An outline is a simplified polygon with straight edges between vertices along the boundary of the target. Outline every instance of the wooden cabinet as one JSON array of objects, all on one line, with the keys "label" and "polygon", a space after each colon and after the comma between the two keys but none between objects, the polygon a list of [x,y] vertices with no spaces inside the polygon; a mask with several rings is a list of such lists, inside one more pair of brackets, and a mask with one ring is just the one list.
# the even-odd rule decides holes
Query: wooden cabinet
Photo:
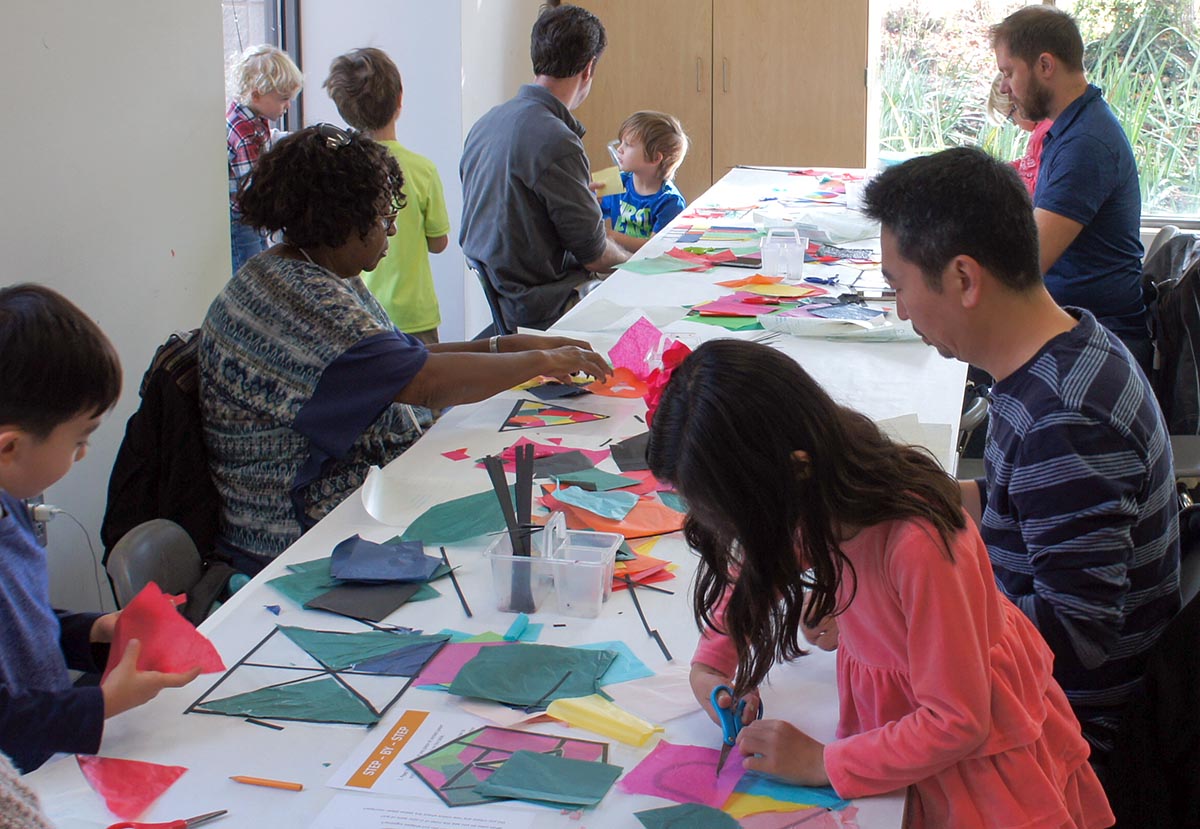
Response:
[{"label": "wooden cabinet", "polygon": [[866,162],[868,0],[578,0],[604,22],[610,44],[598,64],[591,94],[575,114],[589,128],[584,142],[594,170],[612,165],[605,147],[625,117],[640,109],[656,109],[677,115],[691,139],[691,149],[675,180],[689,202],[737,164],[863,167]]}]

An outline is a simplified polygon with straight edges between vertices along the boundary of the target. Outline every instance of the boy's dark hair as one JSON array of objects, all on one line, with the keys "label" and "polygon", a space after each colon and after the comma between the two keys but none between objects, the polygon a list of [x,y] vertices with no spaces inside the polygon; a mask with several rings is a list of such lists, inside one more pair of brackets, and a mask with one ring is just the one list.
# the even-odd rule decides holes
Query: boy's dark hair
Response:
[{"label": "boy's dark hair", "polygon": [[120,362],[113,345],[91,318],[63,296],[49,288],[34,284],[17,284],[0,290],[0,424],[14,425],[40,439],[47,438],[57,426],[83,414],[98,416],[108,411],[119,397],[122,381]]},{"label": "boy's dark hair", "polygon": [[355,232],[364,239],[378,223],[381,216],[404,207],[403,176],[394,156],[382,145],[357,133],[346,132],[325,123],[296,132],[280,141],[275,147],[261,156],[252,173],[244,181],[238,195],[244,223],[273,233],[282,230],[287,243],[303,248],[313,246],[339,247]]},{"label": "boy's dark hair", "polygon": [[402,92],[401,76],[394,62],[380,49],[368,47],[353,50],[334,59],[324,86],[335,104],[340,115],[353,128],[365,131],[382,129],[392,123],[396,116],[398,99]]},{"label": "boy's dark hair", "polygon": [[1011,291],[1022,292],[1041,284],[1037,230],[1027,190],[1012,167],[975,148],[955,148],[917,158],[887,169],[866,186],[864,196],[866,216],[878,220],[895,238],[900,255],[920,267],[927,286],[940,293],[943,270],[956,255],[969,255],[985,267]]},{"label": "boy's dark hair", "polygon": [[547,76],[557,78],[570,78],[582,72],[588,64],[602,54],[607,44],[606,32],[600,20],[591,12],[573,5],[560,5],[555,7],[543,6],[531,32],[531,58],[535,76]]},{"label": "boy's dark hair", "polygon": [[678,119],[669,114],[655,111],[640,111],[634,113],[623,122],[618,132],[618,138],[623,138],[628,134],[642,142],[645,155],[648,160],[661,152],[662,158],[657,168],[657,175],[665,181],[672,178],[683,160],[689,147],[689,140]]},{"label": "boy's dark hair", "polygon": [[[899,519],[927,520],[951,557],[952,536],[965,527],[959,486],[925,450],[891,442],[868,417],[836,403],[792,358],[768,346],[723,338],[704,343],[673,372],[652,421],[647,460],[656,479],[673,483],[688,505],[684,536],[702,560],[693,591],[693,611],[699,626],[727,633],[738,647],[737,696],[760,685],[775,662],[791,660],[804,653],[799,640],[801,621],[813,626],[826,616],[845,610],[836,597],[845,577],[853,580],[853,568],[841,550],[841,532]],[[713,613],[727,593],[729,597],[720,628]],[[807,453],[807,460],[797,460],[796,451]]]},{"label": "boy's dark hair", "polygon": [[991,42],[993,49],[1000,43],[1005,43],[1010,55],[1031,66],[1043,52],[1053,55],[1071,71],[1082,71],[1084,46],[1080,32],[1073,18],[1064,11],[1045,5],[1032,5],[1021,8],[990,28]]}]

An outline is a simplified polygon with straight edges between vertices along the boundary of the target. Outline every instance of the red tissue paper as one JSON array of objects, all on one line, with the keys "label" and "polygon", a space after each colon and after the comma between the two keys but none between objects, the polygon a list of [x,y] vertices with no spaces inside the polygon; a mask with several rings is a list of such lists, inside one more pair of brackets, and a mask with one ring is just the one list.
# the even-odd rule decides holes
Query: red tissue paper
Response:
[{"label": "red tissue paper", "polygon": [[199,665],[203,674],[224,671],[226,667],[211,642],[178,612],[172,597],[162,592],[152,581],[121,611],[117,619],[109,657],[102,682],[120,661],[130,641],[136,639],[142,642],[137,664],[138,670],[177,673],[186,672]]},{"label": "red tissue paper", "polygon": [[136,818],[149,808],[187,769],[180,766],[170,766],[134,760],[77,755],[76,759],[83,775],[93,790],[103,797],[109,811],[118,817],[127,820]]}]

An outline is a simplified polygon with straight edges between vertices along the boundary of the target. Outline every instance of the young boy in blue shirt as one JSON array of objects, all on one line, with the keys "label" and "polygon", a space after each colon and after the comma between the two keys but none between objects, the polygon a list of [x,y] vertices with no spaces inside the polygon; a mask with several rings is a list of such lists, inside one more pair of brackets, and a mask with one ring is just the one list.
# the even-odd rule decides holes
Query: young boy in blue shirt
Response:
[{"label": "young boy in blue shirt", "polygon": [[689,142],[678,119],[668,114],[654,111],[639,111],[628,117],[622,124],[618,134],[620,141],[616,153],[625,190],[622,194],[601,197],[601,208],[605,217],[611,221],[610,238],[629,251],[636,251],[680,213],[687,204],[672,180],[687,151]]},{"label": "young boy in blue shirt", "polygon": [[118,614],[63,614],[51,608],[46,553],[36,539],[31,517],[23,501],[43,492],[86,455],[89,437],[116,401],[121,387],[121,369],[113,346],[92,320],[64,297],[44,287],[24,283],[0,289],[0,471],[0,748],[23,773],[35,769],[56,752],[95,754],[99,749],[104,719],[151,700],[162,688],[186,685],[199,673],[173,674],[136,670],[140,644],[134,641],[100,687],[74,687],[67,670],[97,671],[103,668]]}]

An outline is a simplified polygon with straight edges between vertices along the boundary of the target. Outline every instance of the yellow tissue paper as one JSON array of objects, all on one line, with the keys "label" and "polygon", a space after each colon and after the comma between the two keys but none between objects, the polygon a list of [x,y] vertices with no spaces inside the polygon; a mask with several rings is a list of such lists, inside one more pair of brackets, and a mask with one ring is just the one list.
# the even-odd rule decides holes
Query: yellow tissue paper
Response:
[{"label": "yellow tissue paper", "polygon": [[546,711],[548,715],[570,725],[612,738],[627,744],[639,747],[645,744],[653,734],[665,731],[664,727],[651,724],[598,695],[591,695],[586,697],[557,699],[551,702]]},{"label": "yellow tissue paper", "polygon": [[755,814],[766,812],[789,812],[815,808],[808,804],[801,804],[777,800],[766,796],[735,792],[729,798],[721,809],[737,820]]}]

